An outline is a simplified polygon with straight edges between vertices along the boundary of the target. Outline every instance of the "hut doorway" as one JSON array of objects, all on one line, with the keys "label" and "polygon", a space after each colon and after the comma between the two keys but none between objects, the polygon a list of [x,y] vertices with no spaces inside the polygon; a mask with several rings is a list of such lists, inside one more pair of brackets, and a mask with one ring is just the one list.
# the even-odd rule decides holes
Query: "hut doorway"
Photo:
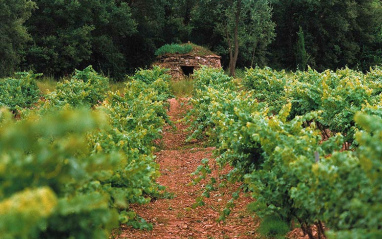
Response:
[{"label": "hut doorway", "polygon": [[194,72],[194,66],[181,66],[182,71],[185,76],[189,76],[193,74]]}]

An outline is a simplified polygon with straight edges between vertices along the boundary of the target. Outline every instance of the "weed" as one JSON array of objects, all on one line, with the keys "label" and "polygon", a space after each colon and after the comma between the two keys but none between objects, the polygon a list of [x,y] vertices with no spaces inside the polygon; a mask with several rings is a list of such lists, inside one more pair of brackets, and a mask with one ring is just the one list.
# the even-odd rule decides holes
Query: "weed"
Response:
[{"label": "weed", "polygon": [[192,96],[193,86],[193,81],[192,77],[185,77],[185,78],[179,81],[173,81],[170,83],[170,87],[172,94],[176,96],[177,98],[181,98],[188,97]]},{"label": "weed", "polygon": [[273,215],[271,216],[265,217],[261,223],[259,229],[258,227],[258,232],[263,236],[266,238],[273,238],[278,239],[285,238],[285,236],[290,230],[290,229],[287,223],[283,221],[280,217]]},{"label": "weed", "polygon": [[57,83],[57,82],[54,78],[50,77],[43,77],[43,78],[38,80],[37,83],[38,88],[39,88],[41,93],[44,95],[49,93],[50,92],[55,91]]}]

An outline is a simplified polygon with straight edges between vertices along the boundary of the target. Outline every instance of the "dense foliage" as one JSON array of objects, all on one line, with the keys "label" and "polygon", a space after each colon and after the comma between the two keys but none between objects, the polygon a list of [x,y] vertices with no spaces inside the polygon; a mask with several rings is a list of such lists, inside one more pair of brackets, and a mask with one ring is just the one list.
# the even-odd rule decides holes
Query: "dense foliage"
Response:
[{"label": "dense foliage", "polygon": [[1,155],[1,192],[0,207],[5,208],[9,205],[11,210],[1,210],[1,233],[4,238],[39,238],[43,237],[54,238],[74,237],[78,238],[106,236],[112,228],[119,224],[117,210],[109,208],[109,200],[110,196],[97,188],[101,187],[100,180],[109,171],[123,164],[124,157],[119,153],[91,155],[91,148],[86,139],[86,134],[106,126],[106,116],[86,110],[69,111],[65,110],[43,115],[31,115],[27,118],[16,122],[2,108],[0,149]]},{"label": "dense foliage", "polygon": [[[195,9],[195,20],[198,24],[205,25],[203,21],[209,21],[212,32],[216,34],[224,40],[219,42],[219,48],[216,49],[218,53],[228,56],[229,62],[229,67],[230,75],[235,75],[235,70],[237,62],[239,58],[239,53],[244,62],[252,66],[255,62],[261,65],[265,64],[265,50],[270,42],[273,40],[275,24],[271,20],[271,8],[268,1],[241,0],[227,1],[214,0],[210,1],[199,1]],[[198,28],[206,26],[196,26]],[[208,20],[206,18],[212,18]]]},{"label": "dense foliage", "polygon": [[[380,133],[382,123],[379,85],[382,78],[381,69],[376,68],[365,74],[347,69],[320,73],[313,70],[286,75],[282,72],[258,68],[247,70],[245,84],[249,88],[242,90],[226,86],[232,81],[223,76],[223,81],[211,80],[220,72],[203,69],[196,73],[198,77],[195,86],[195,98],[192,102],[194,107],[192,111],[193,117],[198,123],[208,127],[193,127],[195,133],[207,133],[216,144],[219,164],[234,166],[226,176],[229,182],[243,181],[244,187],[250,190],[256,200],[250,207],[257,215],[266,219],[272,217],[280,218],[290,225],[292,221],[298,222],[305,233],[314,239],[311,225],[316,225],[319,237],[326,233],[332,238],[380,238],[381,216],[379,173],[381,154],[377,145],[381,144]],[[232,200],[221,214],[228,215],[233,204]],[[343,150],[346,142],[354,142],[350,151]],[[216,186],[206,186],[205,196]],[[280,99],[275,98],[275,94],[266,95],[274,91],[280,93]],[[205,174],[208,170],[202,167],[197,170]],[[210,83],[201,87],[199,82]],[[331,231],[325,233],[324,225]],[[203,202],[198,198],[198,204]],[[234,193],[233,198],[238,198]]]},{"label": "dense foliage", "polygon": [[31,107],[40,97],[40,93],[39,89],[37,85],[36,78],[42,74],[34,74],[30,72],[23,72],[16,75],[18,76],[16,79],[8,78],[0,80],[0,107],[5,106],[14,111],[18,107],[24,108],[25,107]]},{"label": "dense foliage", "polygon": [[323,113],[316,120],[319,127],[328,138],[331,134],[323,129],[328,129],[333,132],[339,132],[343,134],[347,142],[352,142],[354,138],[353,136],[356,129],[354,119],[355,112],[366,109],[368,106],[377,104],[380,100],[380,81],[381,67],[375,67],[366,74],[345,68],[334,72],[329,70],[320,73],[314,70],[310,69],[306,72],[299,71],[294,74],[289,75],[282,71],[276,71],[269,68],[262,69],[258,68],[247,70],[246,75],[243,80],[243,84],[249,89],[253,89],[255,98],[262,102],[267,102],[269,108],[273,113],[277,112],[289,101],[292,105],[289,119],[299,115],[303,115],[313,111],[320,111]]},{"label": "dense foliage", "polygon": [[20,0],[14,1],[4,0],[0,12],[0,54],[0,77],[10,76],[17,69],[32,70],[56,77],[67,76],[76,69],[82,69],[89,65],[93,65],[94,69],[121,81],[126,73],[133,73],[136,68],[149,66],[155,59],[155,51],[165,44],[192,42],[206,47],[220,55],[224,66],[231,66],[231,74],[236,65],[240,67],[269,66],[276,68],[294,70],[298,68],[304,70],[309,65],[314,69],[321,71],[329,68],[333,70],[347,66],[367,71],[369,67],[382,63],[382,4],[379,0],[356,1],[344,1],[290,0],[286,1],[240,0],[231,1],[203,0],[148,0],[144,1],[120,0],[95,1],[83,0],[74,1]]},{"label": "dense foliage", "polygon": [[[0,108],[0,210],[0,231],[3,238],[108,238],[112,229],[122,223],[139,228],[151,229],[151,225],[130,209],[130,204],[136,203],[141,204],[150,202],[151,198],[161,196],[164,188],[154,181],[160,174],[153,153],[155,148],[153,141],[161,137],[161,128],[168,119],[165,109],[165,101],[169,95],[168,77],[163,69],[141,70],[127,82],[125,94],[108,91],[108,79],[95,72],[90,66],[82,71],[76,71],[71,80],[58,85],[57,90],[43,97],[33,108],[21,105],[17,107],[20,119],[16,120],[8,109]],[[10,86],[3,91],[8,94],[14,92]]]},{"label": "dense foliage", "polygon": [[74,107],[83,106],[94,106],[100,103],[106,98],[106,94],[109,86],[109,80],[95,72],[91,65],[89,66],[82,71],[77,70],[71,80],[66,80],[63,82],[59,82],[56,87],[56,90],[45,97],[50,101],[48,103],[56,106],[68,104]]},{"label": "dense foliage", "polygon": [[[276,31],[277,37],[271,46],[272,50],[271,60],[281,68],[296,69],[296,65],[302,66],[304,62],[318,70],[333,69],[344,67],[357,67],[365,71],[375,64],[381,64],[381,14],[382,6],[380,1],[372,0],[359,1],[345,0],[326,0],[322,1],[312,0],[273,0],[273,14],[272,18],[276,25]],[[303,39],[304,44],[301,44]]]},{"label": "dense foliage", "polygon": [[38,72],[42,72],[48,75],[59,76],[71,74],[75,68],[83,68],[89,65],[93,65],[100,71],[111,74],[117,77],[122,78],[125,73],[126,64],[126,54],[124,53],[125,41],[127,44],[127,38],[136,32],[136,23],[132,16],[130,8],[127,3],[119,3],[113,0],[102,1],[98,0],[94,1],[83,0],[77,1],[60,1],[36,0],[37,9],[33,12],[33,14],[26,24],[28,30],[33,38],[33,42],[25,49],[26,67]]},{"label": "dense foliage", "polygon": [[18,65],[22,61],[21,54],[27,41],[30,40],[30,35],[28,34],[28,30],[23,23],[31,16],[32,10],[36,7],[35,3],[29,0],[2,0],[0,4],[0,66],[0,77],[9,76],[16,70]]}]

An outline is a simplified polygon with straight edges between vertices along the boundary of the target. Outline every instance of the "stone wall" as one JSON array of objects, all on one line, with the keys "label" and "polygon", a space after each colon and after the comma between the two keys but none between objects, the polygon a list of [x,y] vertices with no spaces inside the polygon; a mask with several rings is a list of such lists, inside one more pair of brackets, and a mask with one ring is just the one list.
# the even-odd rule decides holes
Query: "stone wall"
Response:
[{"label": "stone wall", "polygon": [[166,68],[170,68],[170,72],[169,72],[174,80],[179,80],[183,78],[187,75],[192,73],[192,71],[199,69],[203,65],[204,65],[216,68],[221,68],[221,57],[216,55],[198,56],[187,54],[174,54],[170,55],[166,55],[159,57],[157,62],[153,64]]}]

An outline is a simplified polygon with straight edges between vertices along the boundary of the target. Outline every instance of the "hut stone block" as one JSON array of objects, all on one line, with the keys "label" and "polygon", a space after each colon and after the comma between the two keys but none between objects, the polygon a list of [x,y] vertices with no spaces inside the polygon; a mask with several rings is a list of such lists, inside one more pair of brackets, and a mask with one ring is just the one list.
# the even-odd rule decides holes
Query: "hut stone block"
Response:
[{"label": "hut stone block", "polygon": [[169,75],[171,73],[173,80],[179,80],[185,77],[186,75],[182,68],[188,68],[188,70],[192,69],[192,71],[199,69],[203,65],[204,65],[216,68],[221,68],[221,57],[217,55],[197,56],[192,55],[188,54],[174,54],[170,55],[159,56],[157,62],[153,64],[166,68],[170,69]]}]

